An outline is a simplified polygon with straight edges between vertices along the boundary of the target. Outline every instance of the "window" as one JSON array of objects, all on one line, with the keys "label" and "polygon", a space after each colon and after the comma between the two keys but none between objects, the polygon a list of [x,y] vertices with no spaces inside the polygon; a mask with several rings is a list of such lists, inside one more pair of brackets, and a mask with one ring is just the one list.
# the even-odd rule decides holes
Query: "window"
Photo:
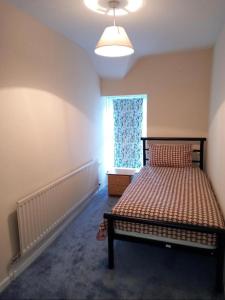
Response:
[{"label": "window", "polygon": [[146,136],[147,126],[147,95],[132,95],[130,96],[120,96],[106,97],[104,98],[105,106],[104,129],[105,127],[105,166],[107,170],[112,167],[131,168],[140,168],[142,165],[142,146],[141,137]]}]

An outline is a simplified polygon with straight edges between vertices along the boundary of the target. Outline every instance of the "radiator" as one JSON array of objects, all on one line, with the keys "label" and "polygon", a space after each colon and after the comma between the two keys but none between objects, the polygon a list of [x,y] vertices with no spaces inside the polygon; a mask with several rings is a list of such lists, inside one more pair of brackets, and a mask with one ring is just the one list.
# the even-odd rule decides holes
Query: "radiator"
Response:
[{"label": "radiator", "polygon": [[23,255],[35,247],[53,231],[58,225],[96,189],[98,185],[98,168],[97,163],[92,161],[65,176],[49,184],[43,188],[17,202],[17,212],[19,232],[20,248],[20,254]]}]

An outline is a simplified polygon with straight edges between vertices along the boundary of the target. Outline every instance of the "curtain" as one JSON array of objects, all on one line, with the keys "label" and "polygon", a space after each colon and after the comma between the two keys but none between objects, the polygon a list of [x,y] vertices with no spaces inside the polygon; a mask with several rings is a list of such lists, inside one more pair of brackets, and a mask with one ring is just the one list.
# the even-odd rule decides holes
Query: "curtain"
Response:
[{"label": "curtain", "polygon": [[114,129],[114,167],[135,168],[140,168],[142,165],[142,144],[141,140],[143,123],[143,98],[130,98],[126,99],[122,98],[121,99],[113,99],[113,107]]}]

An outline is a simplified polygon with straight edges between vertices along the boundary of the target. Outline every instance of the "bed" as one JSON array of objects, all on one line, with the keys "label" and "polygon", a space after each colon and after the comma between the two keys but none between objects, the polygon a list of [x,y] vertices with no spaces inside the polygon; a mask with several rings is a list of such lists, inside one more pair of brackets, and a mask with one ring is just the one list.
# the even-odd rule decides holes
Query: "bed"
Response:
[{"label": "bed", "polygon": [[[103,232],[107,226],[108,240],[108,265],[110,269],[114,268],[114,240],[121,240],[133,242],[153,244],[169,248],[176,247],[199,252],[215,256],[217,263],[217,272],[216,281],[218,291],[223,289],[224,245],[225,223],[219,206],[207,177],[203,171],[204,153],[204,146],[205,138],[165,138],[150,137],[146,138],[142,138],[143,144],[143,167],[137,176],[128,187],[110,213],[104,213],[105,222],[100,227],[100,232]],[[179,153],[174,156],[172,165],[162,165],[154,164],[154,157],[162,155],[161,159],[170,154],[167,149],[170,143],[184,148],[190,151],[182,152],[191,164],[180,165],[179,159],[183,159]],[[153,146],[155,142],[157,145]]]}]

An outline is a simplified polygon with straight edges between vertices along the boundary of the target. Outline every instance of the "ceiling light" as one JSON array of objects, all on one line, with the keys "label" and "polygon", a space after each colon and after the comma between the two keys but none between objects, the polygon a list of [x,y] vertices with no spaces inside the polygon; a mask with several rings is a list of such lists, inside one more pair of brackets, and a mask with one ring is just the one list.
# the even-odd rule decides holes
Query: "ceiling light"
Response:
[{"label": "ceiling light", "polygon": [[118,3],[117,1],[109,1],[109,6],[113,9],[114,17],[114,24],[115,25],[106,27],[101,37],[96,46],[95,53],[98,55],[108,57],[121,57],[130,55],[134,53],[134,50],[131,42],[124,28],[116,25],[115,16],[115,11],[117,7]]},{"label": "ceiling light", "polygon": [[108,26],[110,27],[106,27],[96,47],[95,52],[98,55],[109,57],[121,57],[130,55],[134,53],[134,50],[129,38],[124,28],[120,26]]},{"label": "ceiling light", "polygon": [[115,10],[115,14],[116,16],[120,16],[128,14],[130,12],[134,12],[141,8],[143,4],[143,0],[118,0],[114,1],[106,0],[84,0],[85,5],[90,9],[95,12],[102,14],[111,15],[111,16],[114,14],[113,9],[110,5],[109,7],[109,2],[117,2],[117,6]]}]

